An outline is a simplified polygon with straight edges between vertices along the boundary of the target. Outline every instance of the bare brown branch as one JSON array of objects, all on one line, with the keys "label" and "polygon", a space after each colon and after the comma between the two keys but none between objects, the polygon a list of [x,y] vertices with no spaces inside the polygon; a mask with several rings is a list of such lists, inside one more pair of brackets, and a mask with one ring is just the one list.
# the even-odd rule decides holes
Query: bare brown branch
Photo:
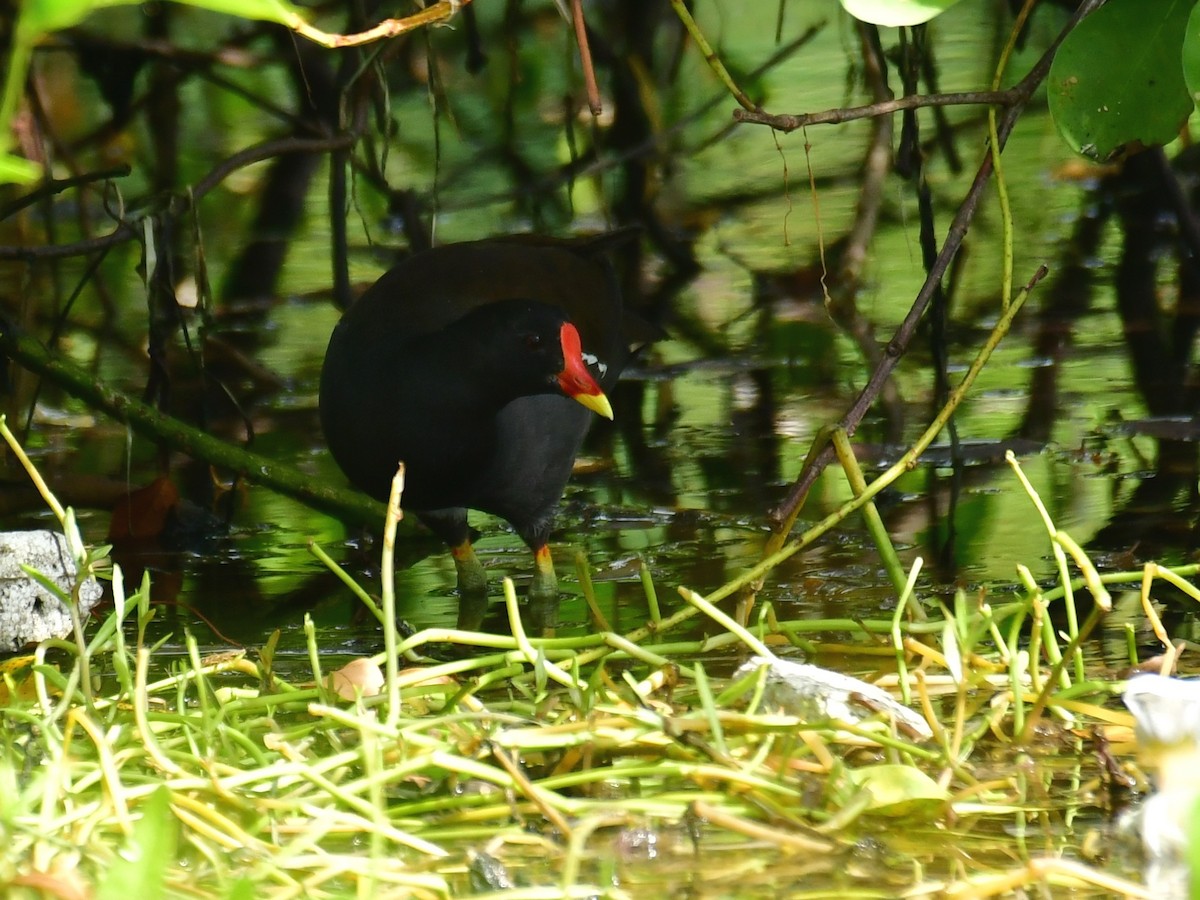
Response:
[{"label": "bare brown branch", "polygon": [[1009,107],[1027,100],[1027,95],[1020,85],[1003,91],[976,91],[914,95],[878,102],[858,107],[837,108],[815,113],[797,114],[772,114],[761,110],[733,109],[733,116],[736,121],[764,125],[786,133],[811,125],[824,124],[838,124],[859,119],[885,116],[908,109],[960,105],[993,105]]},{"label": "bare brown branch", "polygon": [[453,17],[461,7],[466,6],[471,0],[438,0],[415,14],[402,18],[389,18],[362,32],[348,35],[328,33],[315,28],[299,18],[287,21],[286,25],[302,36],[325,47],[334,48],[359,46],[398,36],[422,27],[445,23]]},{"label": "bare brown branch", "polygon": [[587,33],[587,27],[583,12],[582,0],[572,0],[572,17],[574,29],[580,56],[580,62],[584,78],[590,111],[594,117],[600,116],[603,111],[589,43]]}]

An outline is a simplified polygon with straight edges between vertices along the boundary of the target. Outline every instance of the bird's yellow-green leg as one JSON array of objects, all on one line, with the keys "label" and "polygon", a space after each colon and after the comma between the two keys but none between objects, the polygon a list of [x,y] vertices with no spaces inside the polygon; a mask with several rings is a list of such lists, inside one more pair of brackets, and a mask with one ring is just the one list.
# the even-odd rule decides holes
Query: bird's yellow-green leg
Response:
[{"label": "bird's yellow-green leg", "polygon": [[486,595],[487,585],[486,573],[475,552],[469,539],[459,544],[451,546],[450,550],[456,567],[458,588],[462,596]]},{"label": "bird's yellow-green leg", "polygon": [[535,568],[528,595],[529,601],[525,616],[527,632],[544,637],[554,636],[558,621],[558,609],[560,598],[552,557],[548,546],[543,545],[534,549]]},{"label": "bird's yellow-green leg", "polygon": [[556,576],[550,550],[546,544],[535,549],[534,554],[535,569],[529,592],[530,599],[546,601],[553,600],[557,601],[559,595]]}]

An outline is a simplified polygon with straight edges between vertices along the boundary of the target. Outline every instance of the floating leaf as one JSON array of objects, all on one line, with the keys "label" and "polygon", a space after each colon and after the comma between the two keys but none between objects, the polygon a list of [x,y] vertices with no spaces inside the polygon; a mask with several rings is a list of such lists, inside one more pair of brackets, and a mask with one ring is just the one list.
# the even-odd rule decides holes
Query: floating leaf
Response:
[{"label": "floating leaf", "polygon": [[877,25],[897,27],[917,25],[928,21],[955,4],[959,0],[841,0],[841,4],[846,11],[859,20]]},{"label": "floating leaf", "polygon": [[1052,66],[1048,82],[1050,112],[1061,135],[1076,152],[1099,161],[1110,160],[1129,147],[1162,145],[1174,139],[1193,108],[1181,63],[1185,33],[1194,0],[1112,0],[1086,18],[1063,40]]},{"label": "floating leaf", "polygon": [[930,817],[940,812],[949,800],[948,792],[922,771],[912,766],[895,764],[882,764],[849,770],[845,773],[855,785],[866,790],[872,799],[866,810],[875,814],[899,817]]}]

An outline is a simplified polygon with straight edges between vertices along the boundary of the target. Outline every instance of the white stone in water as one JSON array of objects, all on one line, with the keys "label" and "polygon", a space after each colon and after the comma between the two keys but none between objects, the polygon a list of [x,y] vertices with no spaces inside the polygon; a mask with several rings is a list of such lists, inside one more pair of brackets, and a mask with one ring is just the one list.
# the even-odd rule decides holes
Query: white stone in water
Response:
[{"label": "white stone in water", "polygon": [[[69,634],[72,629],[70,610],[59,599],[21,569],[22,563],[37,571],[70,596],[76,577],[76,569],[65,538],[61,533],[42,530],[34,531],[0,532],[0,652],[14,652],[29,644],[50,638],[60,638]],[[79,592],[80,614],[85,615],[98,601],[103,593],[101,585],[92,577],[82,584]]]},{"label": "white stone in water", "polygon": [[735,672],[735,678],[740,678],[759,668],[765,668],[764,703],[782,708],[787,714],[811,720],[836,719],[851,723],[860,722],[878,713],[889,715],[901,726],[920,739],[929,740],[934,735],[925,719],[901,704],[877,686],[853,677],[814,665],[798,663],[784,659],[755,656]]}]

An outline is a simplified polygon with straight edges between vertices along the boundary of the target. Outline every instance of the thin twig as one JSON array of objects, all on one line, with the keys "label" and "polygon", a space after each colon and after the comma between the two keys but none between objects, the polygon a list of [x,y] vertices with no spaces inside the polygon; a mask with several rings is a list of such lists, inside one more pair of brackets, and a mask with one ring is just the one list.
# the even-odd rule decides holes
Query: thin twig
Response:
[{"label": "thin twig", "polygon": [[1024,103],[1028,98],[1020,85],[1003,91],[974,91],[913,95],[878,102],[858,107],[836,108],[814,113],[798,114],[772,114],[756,109],[733,109],[733,118],[739,122],[764,125],[786,133],[812,125],[825,124],[839,124],[864,118],[871,118],[890,115],[897,112],[918,108],[960,105],[989,105],[1010,107]]},{"label": "thin twig", "polygon": [[716,53],[702,33],[683,0],[670,0],[672,7],[688,32],[704,56],[706,62],[732,96],[747,111],[754,112],[760,109],[736,84]]},{"label": "thin twig", "polygon": [[580,63],[583,75],[590,111],[594,117],[599,117],[603,111],[587,33],[587,27],[583,12],[582,0],[572,0],[571,12],[574,29],[580,57]]},{"label": "thin twig", "polygon": [[389,18],[362,32],[347,35],[324,32],[310,25],[298,16],[286,16],[283,23],[300,35],[324,47],[335,48],[355,47],[398,36],[426,26],[444,24],[471,0],[438,0],[413,15],[402,18]]},{"label": "thin twig", "polygon": [[0,208],[0,221],[5,220],[21,210],[45,198],[62,192],[71,188],[85,185],[96,182],[125,177],[131,173],[131,168],[127,165],[122,165],[94,172],[89,172],[63,179],[50,178],[37,185],[35,189]]},{"label": "thin twig", "polygon": [[396,532],[403,515],[401,500],[404,491],[406,466],[399,460],[397,470],[392,480],[384,531],[381,558],[382,603],[384,640],[386,657],[385,664],[388,699],[387,727],[396,728],[401,712],[400,703],[401,697],[398,675],[398,666],[394,558]]}]

